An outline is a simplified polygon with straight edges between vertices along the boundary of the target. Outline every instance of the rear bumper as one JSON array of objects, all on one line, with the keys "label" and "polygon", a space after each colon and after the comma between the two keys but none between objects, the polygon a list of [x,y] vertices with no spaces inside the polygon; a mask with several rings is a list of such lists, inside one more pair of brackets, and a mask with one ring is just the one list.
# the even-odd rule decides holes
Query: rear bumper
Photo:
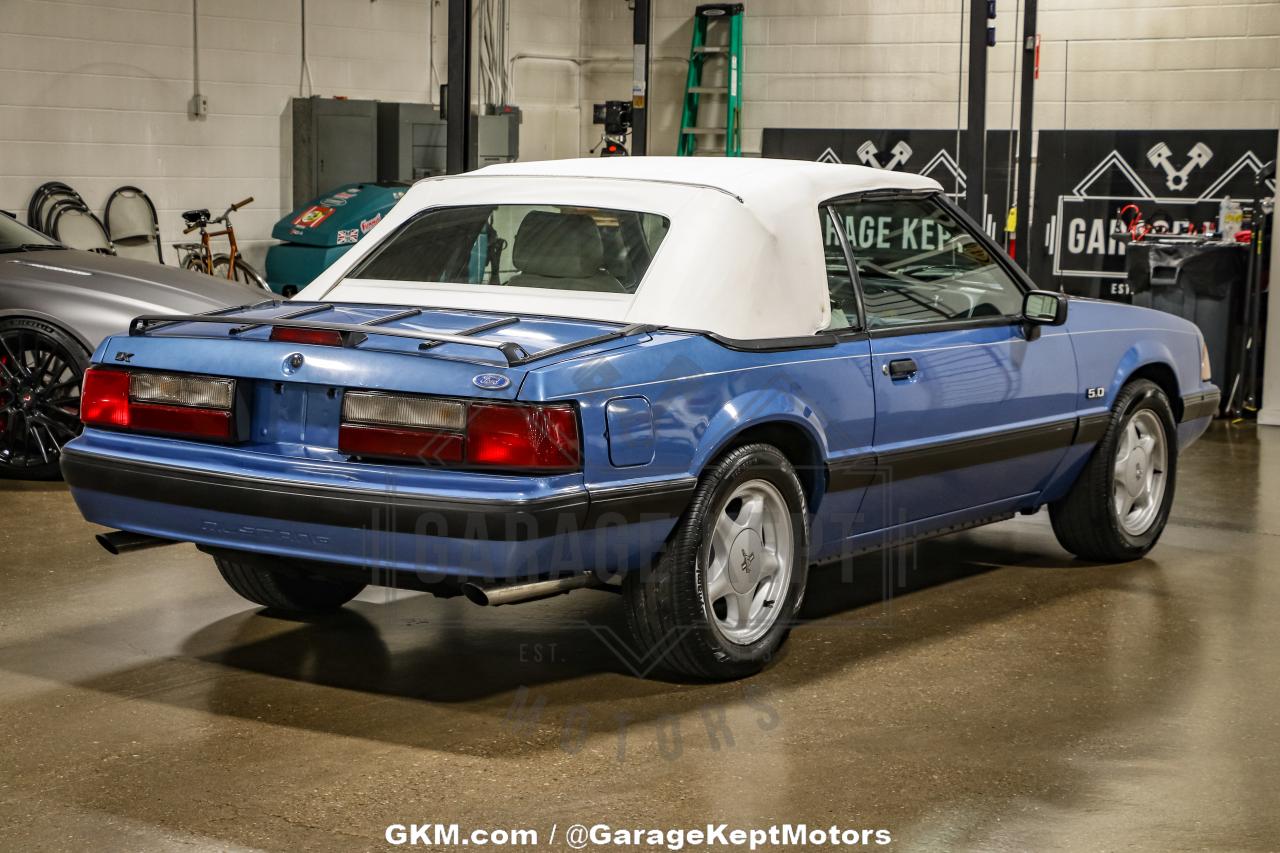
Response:
[{"label": "rear bumper", "polygon": [[182,468],[169,463],[86,451],[71,443],[62,454],[62,472],[83,515],[91,522],[134,532],[213,547],[344,564],[488,579],[518,578],[596,569],[621,572],[649,563],[691,496],[693,480],[678,480],[593,493],[585,487],[539,496],[442,496],[407,490],[276,479],[223,470]]},{"label": "rear bumper", "polygon": [[289,481],[276,481],[230,473],[177,469],[163,464],[103,457],[66,448],[61,465],[66,482],[74,490],[127,498],[158,496],[168,505],[192,510],[236,514],[277,521],[338,527],[375,529],[395,533],[431,533],[449,538],[479,537],[490,540],[516,542],[539,538],[563,530],[583,530],[588,516],[588,492],[523,500],[461,499],[409,494],[393,490],[375,491]]}]

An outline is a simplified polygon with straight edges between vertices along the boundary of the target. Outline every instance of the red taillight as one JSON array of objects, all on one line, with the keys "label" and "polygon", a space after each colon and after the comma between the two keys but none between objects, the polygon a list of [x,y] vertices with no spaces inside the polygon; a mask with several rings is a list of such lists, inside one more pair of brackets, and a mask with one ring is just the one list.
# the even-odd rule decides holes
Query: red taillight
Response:
[{"label": "red taillight", "polygon": [[270,335],[270,341],[341,347],[343,342],[341,333],[336,331],[321,329],[296,328],[277,326],[272,328]]},{"label": "red taillight", "polygon": [[352,456],[418,459],[426,463],[462,462],[463,458],[464,439],[462,434],[430,430],[402,429],[364,425],[342,424],[339,434],[339,450]]},{"label": "red taillight", "polygon": [[339,435],[339,450],[350,455],[368,458],[409,459],[431,464],[448,464],[509,470],[551,472],[574,471],[582,467],[576,408],[568,404],[527,404],[468,402],[419,396],[348,392],[343,401],[343,420]]},{"label": "red taillight", "polygon": [[81,391],[81,420],[85,425],[127,428],[130,422],[129,397],[130,374],[126,371],[95,367],[90,367],[84,374]]},{"label": "red taillight", "polygon": [[562,404],[534,405],[477,403],[470,406],[467,433],[467,460],[470,464],[496,467],[551,470],[576,470],[580,465],[580,449],[576,413],[572,406]]},{"label": "red taillight", "polygon": [[234,410],[234,380],[217,378],[129,371],[94,366],[86,370],[81,389],[81,419],[86,425],[216,440],[229,440],[236,437]]},{"label": "red taillight", "polygon": [[130,429],[141,431],[202,438],[226,440],[234,437],[234,423],[231,412],[191,407],[145,404],[133,402],[130,406]]},{"label": "red taillight", "polygon": [[339,450],[350,455],[374,458],[415,459],[427,463],[455,463],[463,461],[466,406],[464,402],[419,396],[395,395],[370,392],[346,392],[342,405],[342,422],[339,433]]}]

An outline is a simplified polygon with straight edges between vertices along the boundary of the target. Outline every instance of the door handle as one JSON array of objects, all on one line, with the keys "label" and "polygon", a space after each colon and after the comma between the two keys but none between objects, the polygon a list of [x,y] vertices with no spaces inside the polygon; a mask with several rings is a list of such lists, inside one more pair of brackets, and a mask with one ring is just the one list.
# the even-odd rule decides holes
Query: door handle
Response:
[{"label": "door handle", "polygon": [[887,363],[884,368],[884,373],[889,376],[891,380],[907,379],[913,376],[919,371],[916,363],[913,359],[907,358],[905,359],[896,359]]}]

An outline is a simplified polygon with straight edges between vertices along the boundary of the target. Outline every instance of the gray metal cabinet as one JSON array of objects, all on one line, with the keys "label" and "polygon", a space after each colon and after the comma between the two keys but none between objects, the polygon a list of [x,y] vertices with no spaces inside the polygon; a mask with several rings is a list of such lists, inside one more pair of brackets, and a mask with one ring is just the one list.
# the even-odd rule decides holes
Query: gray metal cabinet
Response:
[{"label": "gray metal cabinet", "polygon": [[299,207],[324,192],[344,184],[359,182],[371,182],[377,179],[377,102],[368,100],[343,100],[312,97],[294,99],[292,103],[293,131],[293,205]]},{"label": "gray metal cabinet", "polygon": [[446,173],[446,123],[440,116],[438,109],[432,105],[408,103],[379,103],[378,108],[378,178],[382,181],[411,181]]}]

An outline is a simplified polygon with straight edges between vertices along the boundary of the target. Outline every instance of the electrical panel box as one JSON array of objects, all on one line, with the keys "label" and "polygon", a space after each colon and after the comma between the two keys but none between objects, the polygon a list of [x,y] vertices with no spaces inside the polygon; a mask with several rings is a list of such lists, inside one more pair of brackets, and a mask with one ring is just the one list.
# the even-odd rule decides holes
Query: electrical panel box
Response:
[{"label": "electrical panel box", "polygon": [[497,163],[512,162],[519,158],[519,125],[521,121],[521,112],[517,107],[503,106],[501,112],[494,114],[474,116],[473,136],[477,148],[469,163],[472,168],[479,168]]},{"label": "electrical panel box", "polygon": [[293,202],[296,207],[335,187],[347,184],[375,181],[378,176],[378,103],[370,100],[331,99],[315,96],[308,98],[293,98],[292,105]]},{"label": "electrical panel box", "polygon": [[415,103],[378,103],[378,180],[383,181],[412,181],[445,173],[447,142],[446,123],[435,106]]},{"label": "electrical panel box", "polygon": [[[383,181],[412,181],[446,173],[447,123],[436,106],[414,103],[379,103],[378,108],[378,180]],[[500,113],[471,116],[473,147],[467,159],[469,169],[518,160],[520,112],[517,107],[505,106]]]}]

